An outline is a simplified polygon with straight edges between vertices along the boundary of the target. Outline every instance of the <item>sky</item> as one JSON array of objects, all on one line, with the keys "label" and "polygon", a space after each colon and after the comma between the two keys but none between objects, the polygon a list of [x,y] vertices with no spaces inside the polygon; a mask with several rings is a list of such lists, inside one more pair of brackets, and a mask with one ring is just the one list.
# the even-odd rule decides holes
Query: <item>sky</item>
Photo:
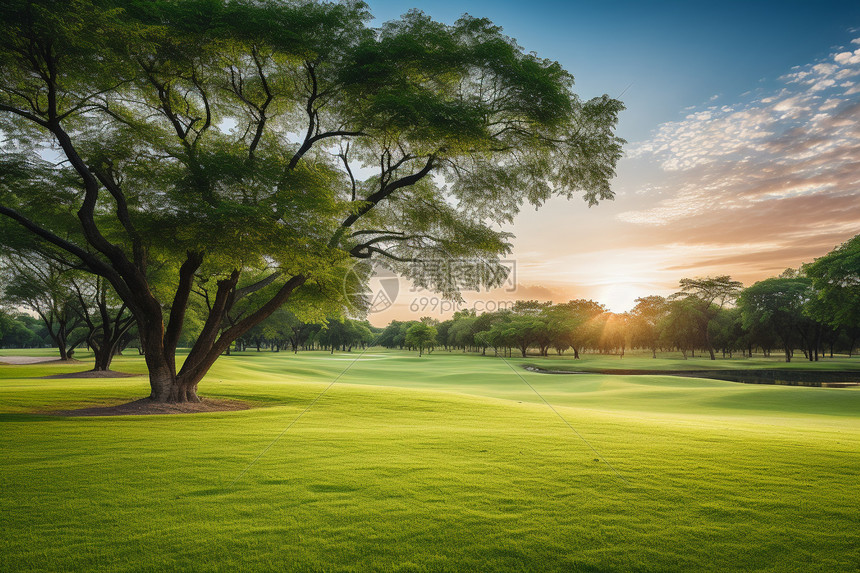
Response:
[{"label": "sky", "polygon": [[[552,200],[537,211],[527,206],[512,225],[516,287],[464,295],[467,309],[494,310],[514,299],[565,300],[591,297],[617,312],[629,310],[638,296],[674,293],[681,278],[728,274],[748,285],[821,256],[860,231],[860,2],[599,2],[417,1],[369,0],[370,9],[379,24],[415,7],[444,22],[454,22],[463,12],[491,19],[526,50],[561,63],[576,79],[575,91],[585,99],[609,93],[626,104],[617,132],[628,141],[613,184],[615,200],[590,208],[582,201]],[[454,307],[428,292],[414,292],[402,281],[393,305],[368,316],[374,325],[422,316],[448,317]]]}]

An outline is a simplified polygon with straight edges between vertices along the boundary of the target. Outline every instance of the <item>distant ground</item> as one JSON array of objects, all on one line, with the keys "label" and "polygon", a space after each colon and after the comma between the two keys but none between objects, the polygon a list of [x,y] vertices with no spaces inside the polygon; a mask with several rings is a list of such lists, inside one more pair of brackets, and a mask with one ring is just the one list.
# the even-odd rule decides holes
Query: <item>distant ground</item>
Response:
[{"label": "distant ground", "polygon": [[[860,511],[855,497],[860,469],[860,389],[759,386],[678,376],[544,375],[519,368],[524,362],[573,363],[569,358],[509,360],[437,351],[429,356],[373,349],[365,353],[247,353],[221,358],[200,388],[203,397],[244,401],[255,407],[245,411],[145,416],[57,418],[33,412],[117,405],[148,395],[146,377],[103,379],[38,378],[92,368],[84,352],[78,356],[84,363],[0,366],[0,467],[3,569],[13,570],[159,571],[163,570],[230,571],[459,571],[464,570],[593,571],[852,571],[860,568]],[[686,360],[629,355],[624,358],[588,356],[580,364],[601,368],[783,367],[839,370],[860,369],[858,358],[807,362]],[[139,356],[118,357],[115,369],[142,374],[146,370]]]}]

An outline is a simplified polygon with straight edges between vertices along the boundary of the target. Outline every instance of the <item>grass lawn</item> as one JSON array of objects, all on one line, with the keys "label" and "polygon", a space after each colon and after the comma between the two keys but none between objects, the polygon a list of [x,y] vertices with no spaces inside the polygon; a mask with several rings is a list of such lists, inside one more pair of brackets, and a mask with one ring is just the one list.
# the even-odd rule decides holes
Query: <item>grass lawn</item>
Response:
[{"label": "grass lawn", "polygon": [[[17,571],[458,571],[469,570],[562,571],[858,571],[860,561],[860,389],[759,386],[672,376],[544,375],[525,371],[517,365],[542,359],[499,359],[438,351],[429,356],[372,349],[355,361],[356,353],[247,353],[221,358],[199,388],[203,396],[245,399],[260,406],[247,411],[146,417],[56,418],[31,412],[126,402],[149,393],[146,377],[110,379],[41,379],[37,376],[86,370],[90,363],[0,366],[0,525],[0,570]],[[587,356],[581,363],[587,368],[713,369],[711,361]],[[857,358],[811,364],[798,359],[790,368],[858,369]],[[725,368],[783,367],[778,360],[716,361]],[[142,359],[132,355],[115,361],[116,370],[144,373]],[[520,375],[551,402],[570,428],[525,384]],[[337,378],[337,382],[293,425],[289,425]]]}]

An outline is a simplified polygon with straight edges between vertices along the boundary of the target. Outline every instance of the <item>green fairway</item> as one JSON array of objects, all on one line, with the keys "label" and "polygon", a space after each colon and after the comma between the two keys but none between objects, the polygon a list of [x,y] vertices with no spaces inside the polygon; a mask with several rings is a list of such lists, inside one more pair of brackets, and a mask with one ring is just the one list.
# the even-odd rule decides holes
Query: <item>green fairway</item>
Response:
[{"label": "green fairway", "polygon": [[[0,366],[0,415],[2,547],[0,569],[12,571],[365,571],[461,571],[465,570],[564,571],[856,571],[860,566],[860,389],[759,386],[672,376],[543,375],[522,370],[520,364],[568,359],[502,359],[436,351],[429,356],[373,349],[363,353],[245,353],[221,358],[200,386],[202,396],[245,399],[260,407],[245,411],[144,417],[56,418],[32,412],[121,403],[148,394],[147,378],[71,379],[37,377],[88,369],[89,363]],[[587,356],[577,367],[670,369],[715,368],[711,361]],[[829,360],[816,364],[793,361],[790,368],[857,369],[860,359]],[[778,360],[716,361],[717,368],[783,367]],[[113,367],[124,372],[145,373],[141,357],[119,357]],[[528,385],[554,406],[561,418]]]}]

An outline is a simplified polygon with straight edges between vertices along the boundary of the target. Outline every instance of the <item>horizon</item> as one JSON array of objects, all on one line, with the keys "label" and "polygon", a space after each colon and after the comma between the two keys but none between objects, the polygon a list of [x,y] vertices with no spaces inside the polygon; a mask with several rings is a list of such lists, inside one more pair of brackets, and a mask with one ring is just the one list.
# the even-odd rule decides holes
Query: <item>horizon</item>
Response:
[{"label": "horizon", "polygon": [[[666,297],[679,291],[678,284],[682,278],[705,279],[705,275],[679,276],[674,287],[650,291],[616,282],[607,282],[602,285],[595,285],[590,294],[576,285],[571,285],[568,291],[548,289],[539,285],[524,287],[490,289],[476,295],[471,292],[462,292],[465,301],[459,305],[432,292],[420,290],[413,293],[413,286],[407,278],[398,277],[398,285],[391,305],[380,311],[367,313],[366,318],[373,327],[385,327],[394,320],[407,321],[426,316],[440,320],[450,319],[456,311],[474,310],[479,314],[503,309],[517,301],[534,300],[559,304],[578,299],[587,299],[600,303],[610,312],[617,314],[629,312],[636,304],[637,299],[653,295]],[[744,289],[759,281],[778,276],[786,270],[796,270],[835,249],[838,244],[809,260],[804,260],[795,265],[786,267],[778,272],[750,282],[741,281]],[[372,299],[389,297],[389,287],[380,285],[379,278],[375,277],[370,286]],[[419,307],[416,311],[408,308],[417,301]],[[436,297],[437,301],[429,300],[424,304],[423,298],[432,299]],[[385,276],[381,281],[390,281],[391,277]],[[716,271],[709,276],[725,274]]]}]

